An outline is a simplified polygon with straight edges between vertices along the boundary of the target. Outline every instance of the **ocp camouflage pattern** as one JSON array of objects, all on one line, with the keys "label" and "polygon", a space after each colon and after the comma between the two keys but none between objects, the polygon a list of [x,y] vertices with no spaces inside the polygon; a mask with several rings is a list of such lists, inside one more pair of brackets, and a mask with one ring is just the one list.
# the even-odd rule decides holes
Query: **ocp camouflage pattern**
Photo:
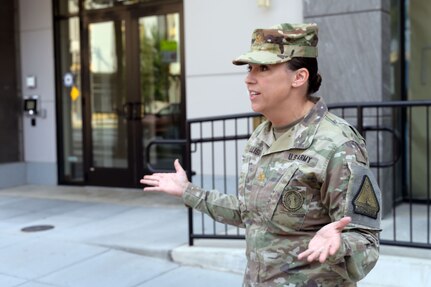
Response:
[{"label": "ocp camouflage pattern", "polygon": [[317,24],[289,24],[285,23],[266,29],[257,29],[253,31],[252,38],[251,47],[250,51],[240,56],[232,62],[237,65],[250,63],[259,64],[273,64],[285,62],[295,57],[317,57],[318,29]]},{"label": "ocp camouflage pattern", "polygon": [[[239,186],[239,196],[228,195],[214,191],[206,191],[190,183],[183,197],[185,204],[206,213],[217,221],[246,228],[246,249],[247,263],[243,286],[313,286],[328,287],[355,286],[376,264],[379,254],[379,242],[381,193],[369,168],[368,157],[364,140],[354,128],[345,121],[328,112],[327,107],[320,98],[306,117],[275,141],[270,122],[265,122],[256,128],[245,148]],[[352,221],[342,234],[342,246],[335,255],[331,256],[325,263],[300,261],[296,257],[306,249],[311,239],[320,228],[327,224],[340,219],[345,216],[352,216]],[[377,212],[378,216],[374,218],[362,213],[355,213],[354,198],[362,191],[374,195],[377,201],[368,208]],[[373,188],[364,189],[359,179],[366,176]]]}]

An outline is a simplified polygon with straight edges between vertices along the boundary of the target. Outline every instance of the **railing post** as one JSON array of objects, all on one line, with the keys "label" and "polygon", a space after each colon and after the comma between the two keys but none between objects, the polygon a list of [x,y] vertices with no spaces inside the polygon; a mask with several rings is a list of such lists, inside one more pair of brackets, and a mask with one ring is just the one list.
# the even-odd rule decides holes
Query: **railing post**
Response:
[{"label": "railing post", "polygon": [[[191,150],[191,124],[188,120],[186,123],[186,132],[185,136],[186,140],[185,148],[186,154],[184,157],[187,176],[190,182],[192,181],[192,176],[191,157],[192,159]],[[194,242],[193,233],[194,233],[193,226],[193,210],[192,208],[188,208],[188,242],[189,246],[193,246]]]},{"label": "railing post", "polygon": [[357,108],[358,119],[357,120],[357,127],[358,131],[364,138],[365,139],[364,127],[363,118],[363,107],[358,105]]}]

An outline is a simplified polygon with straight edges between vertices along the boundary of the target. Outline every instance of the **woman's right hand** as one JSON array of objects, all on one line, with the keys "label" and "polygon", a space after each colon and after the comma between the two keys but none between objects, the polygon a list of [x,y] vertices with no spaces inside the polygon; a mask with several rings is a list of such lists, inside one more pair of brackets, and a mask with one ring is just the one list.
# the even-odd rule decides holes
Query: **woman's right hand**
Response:
[{"label": "woman's right hand", "polygon": [[145,175],[140,181],[141,184],[148,185],[142,190],[152,192],[163,192],[168,194],[177,196],[181,197],[186,189],[189,182],[185,171],[182,167],[177,158],[174,162],[174,166],[176,171],[175,173],[155,173],[151,175]]}]

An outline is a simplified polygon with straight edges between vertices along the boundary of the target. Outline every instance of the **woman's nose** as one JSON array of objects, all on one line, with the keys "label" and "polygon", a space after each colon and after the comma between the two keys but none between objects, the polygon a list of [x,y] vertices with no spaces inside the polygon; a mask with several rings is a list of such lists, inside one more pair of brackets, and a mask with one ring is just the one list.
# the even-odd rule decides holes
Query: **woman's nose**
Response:
[{"label": "woman's nose", "polygon": [[251,72],[248,72],[245,78],[245,83],[248,84],[252,84],[256,82],[255,78]]}]

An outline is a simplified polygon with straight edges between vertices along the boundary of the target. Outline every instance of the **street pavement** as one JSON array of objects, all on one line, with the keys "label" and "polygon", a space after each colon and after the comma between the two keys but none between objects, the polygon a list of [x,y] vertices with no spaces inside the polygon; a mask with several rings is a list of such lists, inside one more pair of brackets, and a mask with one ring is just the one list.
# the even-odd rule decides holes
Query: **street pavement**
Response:
[{"label": "street pavement", "polygon": [[[160,194],[144,193],[138,189],[61,186],[35,186],[31,185],[0,189],[0,287],[18,286],[29,287],[88,287],[123,287],[173,286],[178,287],[211,286],[241,286],[243,272],[245,264],[244,241],[197,241],[197,246],[189,247],[187,243],[187,210],[179,199]],[[431,286],[431,254],[421,250],[419,256],[412,257],[388,248],[376,267],[367,278],[359,283],[359,287]],[[43,231],[26,231],[26,228],[45,227],[53,227]],[[407,253],[412,254],[411,248]]]},{"label": "street pavement", "polygon": [[[75,187],[24,186],[0,190],[0,286],[46,287],[51,286],[108,287],[191,286],[241,286],[242,275],[229,272],[224,272],[192,266],[183,265],[173,262],[170,255],[172,250],[187,243],[187,210],[179,200],[154,194],[144,194],[140,190]],[[50,230],[34,232],[23,232],[22,228],[47,225],[54,226]]]}]

